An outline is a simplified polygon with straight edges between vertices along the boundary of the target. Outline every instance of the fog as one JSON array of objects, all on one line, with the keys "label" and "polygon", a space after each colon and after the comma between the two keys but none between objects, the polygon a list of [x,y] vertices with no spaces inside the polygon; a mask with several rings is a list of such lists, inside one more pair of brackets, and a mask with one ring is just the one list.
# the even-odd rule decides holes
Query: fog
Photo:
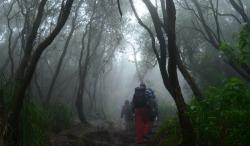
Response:
[{"label": "fog", "polygon": [[[83,105],[86,114],[91,113],[95,114],[102,110],[111,121],[119,121],[122,106],[127,99],[131,101],[133,96],[135,87],[139,85],[140,81],[136,67],[136,61],[139,62],[139,73],[141,72],[143,79],[147,86],[154,89],[158,101],[162,103],[169,105],[174,108],[174,101],[164,86],[159,68],[151,49],[148,35],[145,31],[138,23],[127,2],[123,1],[121,3],[123,15],[120,15],[114,2],[110,3],[104,12],[106,15],[96,19],[97,23],[93,22],[93,39],[90,43],[90,47],[94,47],[100,42],[95,50],[90,52],[88,70],[86,74],[85,84],[83,96]],[[73,6],[71,15],[65,26],[61,32],[43,53],[37,67],[30,86],[29,94],[42,101],[45,101],[55,71],[61,58],[62,62],[52,93],[52,102],[62,102],[67,104],[72,110],[76,112],[74,106],[79,86],[78,67],[80,54],[82,46],[82,32],[84,32],[84,27],[88,26],[88,20],[91,14],[93,3],[89,1],[84,2],[80,1],[81,6],[77,10],[77,1]],[[1,3],[2,11],[1,16],[4,21],[1,21],[1,33],[0,37],[1,57],[1,64],[3,73],[7,76],[13,74],[9,65],[8,57],[13,58],[12,62],[15,71],[20,63],[22,52],[22,41],[19,35],[25,16],[19,16],[17,13],[19,8],[17,4],[11,1],[5,1]],[[176,2],[177,12],[177,32],[179,45],[181,49],[186,49],[186,44],[182,45],[183,41],[186,41],[185,30],[179,32],[190,24],[189,20],[194,15],[183,9],[183,5],[179,2]],[[53,16],[54,14],[45,14],[49,16],[43,22],[38,30],[39,38],[35,39],[37,45],[48,35],[55,24],[56,20]],[[152,24],[149,12],[143,2],[136,1],[135,6],[140,17],[152,28]],[[192,92],[185,80],[180,72],[178,72],[179,80],[183,95],[188,103],[192,98]],[[239,31],[240,25],[236,25],[232,18],[226,18],[224,21],[231,23],[230,27],[223,27],[226,37],[230,40],[233,33]],[[201,55],[213,48],[203,40],[198,40],[202,43],[197,44],[195,52]],[[222,71],[227,76],[238,74],[231,69],[220,59],[220,55],[211,55],[221,62],[217,68],[229,68]],[[65,44],[69,34],[72,28],[71,23],[76,26],[72,36],[70,36],[69,43]],[[153,62],[149,68],[143,63],[148,56],[152,58],[149,62]],[[58,9],[59,5],[51,1],[56,6],[49,8],[55,14]],[[96,10],[97,15],[102,13],[103,9],[101,7]],[[76,13],[80,19],[73,23]],[[198,38],[196,32],[191,32],[195,36],[189,40]],[[212,66],[214,62],[208,62],[204,66]],[[200,76],[200,74],[194,70],[192,75]],[[100,29],[100,23],[104,24],[104,31]],[[137,53],[135,61],[133,47]],[[10,27],[8,30],[7,22],[9,18]],[[8,15],[6,11],[12,7],[12,9]],[[7,50],[8,46],[12,50],[12,54]],[[61,57],[66,47],[65,57]],[[98,107],[92,107],[96,104],[102,108],[98,109]],[[20,23],[12,19],[20,19]],[[223,11],[230,11],[222,7]],[[105,5],[102,1],[99,5]],[[160,4],[153,2],[155,6]],[[84,45],[88,43],[85,39]],[[232,28],[234,31],[227,31]],[[99,30],[103,32],[99,35]],[[198,71],[203,69],[198,67]],[[212,54],[220,52],[211,52]],[[99,102],[104,105],[98,105]],[[31,7],[36,3],[32,3]],[[30,14],[34,18],[34,14]],[[102,38],[98,38],[101,34]],[[10,19],[10,16],[15,17]]]},{"label": "fog", "polygon": [[[113,123],[113,126],[119,129],[124,127],[121,117],[122,108],[126,100],[132,101],[137,86],[144,82],[148,88],[153,88],[159,109],[159,123],[173,118],[188,119],[185,114],[191,103],[206,98],[206,92],[211,88],[223,85],[225,81],[231,78],[238,78],[248,83],[250,79],[249,72],[249,51],[242,42],[247,35],[242,32],[244,27],[248,25],[250,17],[250,0],[206,0],[202,1],[198,0],[126,0],[41,0],[37,1],[31,0],[1,0],[0,5],[0,79],[2,95],[4,100],[3,105],[8,110],[3,112],[11,118],[6,121],[15,121],[9,124],[14,125],[21,121],[23,108],[28,107],[29,101],[34,102],[34,106],[46,110],[60,105],[72,114],[69,120],[73,121],[68,128],[80,124],[94,123],[98,121],[105,123]],[[61,131],[67,129],[62,127]]]}]

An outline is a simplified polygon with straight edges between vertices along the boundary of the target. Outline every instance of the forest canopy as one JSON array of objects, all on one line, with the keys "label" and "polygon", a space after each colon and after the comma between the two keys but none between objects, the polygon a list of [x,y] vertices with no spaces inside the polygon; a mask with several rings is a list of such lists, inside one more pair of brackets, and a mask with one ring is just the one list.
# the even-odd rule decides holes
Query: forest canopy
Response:
[{"label": "forest canopy", "polygon": [[[99,142],[108,145],[133,145],[137,126],[135,120],[137,116],[133,98],[135,97],[136,88],[143,84],[154,93],[158,110],[157,117],[152,125],[152,134],[145,143],[150,146],[176,145],[187,146],[236,146],[247,146],[250,138],[249,127],[250,87],[250,0],[244,0],[1,0],[0,6],[0,146],[29,146],[70,145],[94,145]],[[124,131],[124,120],[121,115],[125,101],[131,102],[131,107],[135,108],[131,113],[132,129]]]}]

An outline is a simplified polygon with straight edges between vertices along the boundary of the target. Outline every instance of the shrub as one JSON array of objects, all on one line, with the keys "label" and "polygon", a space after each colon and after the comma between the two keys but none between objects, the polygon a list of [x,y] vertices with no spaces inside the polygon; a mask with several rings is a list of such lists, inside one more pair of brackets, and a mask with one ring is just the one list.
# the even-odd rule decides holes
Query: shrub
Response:
[{"label": "shrub", "polygon": [[[189,114],[193,124],[195,130],[197,135],[197,141],[199,145],[212,146],[248,146],[250,142],[250,109],[250,90],[249,85],[238,79],[229,79],[223,86],[219,87],[210,87],[205,93],[206,98],[201,101],[193,101],[189,107]],[[159,146],[163,146],[168,145],[173,146],[177,145],[180,138],[180,129],[178,125],[179,124],[177,120],[169,120],[163,124],[159,129],[156,136],[153,141],[152,145]]]},{"label": "shrub", "polygon": [[48,109],[48,114],[50,121],[50,126],[52,131],[57,133],[66,128],[69,128],[72,123],[73,115],[72,111],[70,111],[68,107],[63,104],[59,103],[60,104],[56,103],[58,104],[53,104],[49,105]]},{"label": "shrub", "polygon": [[250,124],[250,93],[249,86],[242,81],[237,79],[232,79],[227,81],[223,87],[211,88],[206,92],[206,98],[201,102],[193,102],[190,108],[190,115],[194,126],[197,132],[198,139],[200,144],[204,144],[213,146],[216,145],[220,145],[233,146],[238,145],[242,146],[249,145],[250,129],[249,122]]},{"label": "shrub", "polygon": [[64,129],[69,128],[72,123],[72,114],[69,109],[65,105],[61,104],[52,104],[47,107],[45,107],[41,104],[40,103],[29,98],[29,99],[25,100],[25,103],[22,111],[21,120],[22,141],[22,145],[25,146],[45,146],[49,145],[49,134],[54,132],[57,133]]},{"label": "shrub", "polygon": [[21,134],[22,138],[21,138],[23,146],[48,146],[49,144],[48,140],[49,140],[48,132],[49,134],[48,128],[50,125],[50,120],[48,114],[48,112],[44,109],[42,105],[30,99],[27,99],[24,104],[21,116]]},{"label": "shrub", "polygon": [[178,121],[176,118],[172,118],[174,119],[167,120],[164,122],[162,124],[155,135],[153,139],[150,143],[150,145],[155,146],[177,146],[179,142],[180,138],[180,129]]},{"label": "shrub", "polygon": [[[24,102],[23,108],[21,114],[20,120],[21,140],[21,145],[24,146],[48,146],[49,144],[49,134],[53,132],[58,132],[63,129],[68,128],[71,124],[72,118],[72,114],[69,109],[69,108],[62,104],[52,104],[47,107],[45,107],[38,101],[34,99],[36,98],[29,97],[27,96]],[[11,105],[13,104],[12,100],[13,94],[13,83],[5,80],[5,78],[1,77],[0,78],[0,91],[2,91],[3,101],[4,110],[6,113],[10,111]],[[7,137],[10,138],[11,140],[11,137]]]},{"label": "shrub", "polygon": [[236,43],[232,44],[225,42],[220,45],[220,48],[228,58],[238,64],[245,64],[245,66],[249,66],[250,64],[250,23],[247,23],[243,25],[238,35],[237,33]]}]

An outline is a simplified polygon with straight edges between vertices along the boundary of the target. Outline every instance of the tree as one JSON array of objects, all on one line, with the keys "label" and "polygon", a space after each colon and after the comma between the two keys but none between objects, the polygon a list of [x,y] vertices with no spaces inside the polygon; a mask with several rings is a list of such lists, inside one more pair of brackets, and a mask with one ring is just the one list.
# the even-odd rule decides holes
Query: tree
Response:
[{"label": "tree", "polygon": [[12,137],[14,138],[8,142],[12,145],[20,145],[19,126],[19,121],[20,115],[25,97],[25,94],[28,87],[30,83],[32,78],[38,62],[43,52],[53,41],[63,27],[66,22],[70,12],[73,2],[73,0],[71,0],[63,1],[61,5],[61,9],[56,26],[50,34],[50,35],[45,38],[40,44],[35,45],[35,41],[37,36],[37,32],[41,24],[42,18],[44,12],[44,8],[46,4],[47,0],[42,0],[39,5],[37,14],[31,30],[28,37],[24,50],[24,55],[21,60],[21,64],[19,65],[15,74],[15,82],[16,82],[13,102],[13,106],[10,113],[8,120],[9,127],[8,132],[9,133],[5,136],[6,140],[9,140],[11,136]]},{"label": "tree", "polygon": [[[185,6],[182,5],[182,7],[193,12],[195,15],[199,24],[198,25],[200,24],[202,28],[201,28],[194,23],[193,24],[193,29],[201,33],[204,39],[214,47],[215,49],[223,51],[224,53],[224,61],[228,64],[241,76],[247,81],[249,82],[250,80],[249,72],[249,67],[247,64],[243,63],[236,62],[231,56],[225,53],[221,48],[224,39],[219,18],[220,15],[225,16],[229,16],[234,18],[238,21],[240,20],[235,16],[233,14],[229,15],[222,15],[219,11],[219,2],[220,1],[216,0],[214,5],[213,0],[209,0],[208,3],[207,9],[205,6],[205,9],[211,10],[212,14],[212,18],[208,19],[205,18],[206,11],[202,10],[204,9],[201,5],[197,0],[192,0],[192,4],[194,5],[195,9],[191,7],[189,3],[185,0],[184,3]],[[212,25],[208,24],[210,19],[212,19],[215,23],[215,29],[212,28]],[[230,0],[231,3],[234,3],[233,0]],[[243,14],[244,7],[242,11]]]},{"label": "tree", "polygon": [[15,32],[17,31],[14,31],[14,27],[19,27],[17,26],[13,26],[13,22],[14,20],[17,21],[18,19],[18,13],[15,9],[15,7],[16,1],[10,1],[9,7],[4,11],[8,11],[3,15],[6,17],[8,32],[8,39],[7,37],[8,42],[7,46],[8,50],[8,56],[4,62],[0,69],[1,72],[4,72],[10,63],[10,78],[12,78],[14,74],[15,63],[14,60],[14,51],[15,51],[18,44],[19,38],[20,40],[20,35]]},{"label": "tree", "polygon": [[114,51],[117,46],[117,42],[119,42],[119,38],[120,22],[112,21],[118,17],[113,12],[114,6],[111,1],[87,1],[89,11],[91,14],[88,18],[89,20],[82,35],[81,44],[80,57],[78,61],[78,75],[79,81],[77,89],[75,104],[80,121],[85,124],[88,124],[86,117],[89,115],[85,113],[92,113],[98,110],[95,106],[99,101],[97,100],[99,91],[98,90],[99,75],[106,70],[105,68],[111,59],[114,55]]},{"label": "tree", "polygon": [[[75,103],[78,114],[78,116],[81,122],[85,124],[89,124],[88,123],[84,114],[83,107],[83,97],[86,83],[86,79],[87,75],[90,65],[91,58],[93,54],[95,54],[96,51],[100,44],[102,37],[103,29],[104,25],[104,21],[102,21],[100,32],[97,33],[97,37],[95,41],[98,42],[93,46],[94,30],[93,25],[96,15],[95,17],[97,7],[96,5],[96,1],[94,2],[93,11],[90,20],[86,27],[84,34],[83,32],[82,41],[82,45],[79,62],[79,84],[77,92],[77,97]],[[86,54],[85,58],[83,58],[84,52],[86,48]],[[85,41],[87,35],[87,43],[85,46]],[[92,48],[92,53],[91,51]]]},{"label": "tree", "polygon": [[249,17],[248,17],[246,12],[244,8],[243,2],[240,0],[238,0],[238,4],[235,0],[229,0],[229,1],[234,9],[240,14],[244,22],[249,22],[250,21]]},{"label": "tree", "polygon": [[61,55],[57,66],[50,84],[49,89],[47,94],[45,103],[48,104],[50,102],[53,90],[56,83],[56,81],[60,72],[64,58],[65,58],[70,41],[72,37],[73,36],[76,29],[77,24],[76,23],[77,18],[78,16],[79,10],[83,2],[83,0],[81,0],[77,6],[77,8],[75,10],[74,15],[72,19],[70,32],[69,33],[64,46],[63,49],[63,51]]},{"label": "tree", "polygon": [[[195,134],[189,117],[187,114],[187,106],[184,100],[178,80],[177,72],[178,58],[178,50],[176,44],[175,24],[176,22],[176,11],[174,2],[171,0],[161,1],[162,11],[166,11],[163,16],[164,32],[162,29],[162,23],[158,14],[156,7],[148,0],[142,0],[148,9],[150,13],[154,26],[157,38],[159,42],[160,46],[160,54],[157,50],[155,44],[155,38],[152,32],[141,20],[138,16],[133,4],[132,0],[130,0],[131,6],[136,17],[140,25],[146,29],[150,35],[152,43],[152,47],[155,53],[159,66],[161,74],[165,87],[169,92],[172,96],[176,104],[178,111],[178,115],[182,133],[182,141],[181,145],[186,146],[191,146],[195,145]],[[164,30],[168,38],[168,45],[166,44],[165,39]],[[166,61],[167,59],[166,52],[168,47],[168,66]]]}]

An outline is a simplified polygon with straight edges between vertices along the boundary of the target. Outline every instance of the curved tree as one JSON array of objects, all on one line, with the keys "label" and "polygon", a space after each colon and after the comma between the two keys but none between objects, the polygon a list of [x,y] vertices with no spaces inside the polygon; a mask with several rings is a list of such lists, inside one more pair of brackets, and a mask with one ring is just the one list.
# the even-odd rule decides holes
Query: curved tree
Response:
[{"label": "curved tree", "polygon": [[43,16],[45,7],[47,0],[42,0],[39,5],[36,17],[33,24],[32,28],[27,38],[24,50],[24,56],[22,57],[20,65],[19,65],[15,74],[15,82],[16,82],[14,94],[13,105],[9,114],[8,123],[8,132],[5,136],[6,140],[10,140],[10,137],[12,137],[11,141],[7,141],[11,145],[20,145],[20,134],[19,130],[20,114],[22,110],[23,104],[25,97],[26,91],[29,86],[34,73],[36,69],[37,64],[44,50],[50,45],[61,30],[66,22],[70,13],[72,5],[74,0],[62,1],[61,6],[60,14],[59,14],[57,23],[55,27],[49,35],[40,43],[36,44],[37,33],[42,21]]},{"label": "curved tree", "polygon": [[[195,146],[195,134],[189,117],[187,114],[187,106],[184,100],[179,83],[178,78],[177,71],[179,54],[178,56],[178,49],[176,45],[175,22],[176,24],[176,11],[174,2],[171,0],[162,0],[161,3],[162,7],[162,11],[166,11],[163,16],[164,20],[162,23],[157,10],[155,6],[151,2],[150,0],[142,0],[148,9],[150,13],[154,26],[156,34],[156,37],[159,42],[160,46],[160,52],[157,51],[155,43],[155,37],[151,30],[145,25],[139,17],[137,13],[133,4],[132,0],[130,0],[131,6],[136,17],[140,25],[145,28],[148,32],[151,38],[152,43],[152,47],[155,53],[163,81],[165,87],[169,92],[173,98],[176,104],[178,111],[178,115],[182,133],[182,140],[181,145],[186,146]],[[167,62],[167,49],[168,51],[168,65]],[[167,36],[167,44],[166,40],[165,36]],[[164,26],[163,28],[162,30],[162,26]]]}]

